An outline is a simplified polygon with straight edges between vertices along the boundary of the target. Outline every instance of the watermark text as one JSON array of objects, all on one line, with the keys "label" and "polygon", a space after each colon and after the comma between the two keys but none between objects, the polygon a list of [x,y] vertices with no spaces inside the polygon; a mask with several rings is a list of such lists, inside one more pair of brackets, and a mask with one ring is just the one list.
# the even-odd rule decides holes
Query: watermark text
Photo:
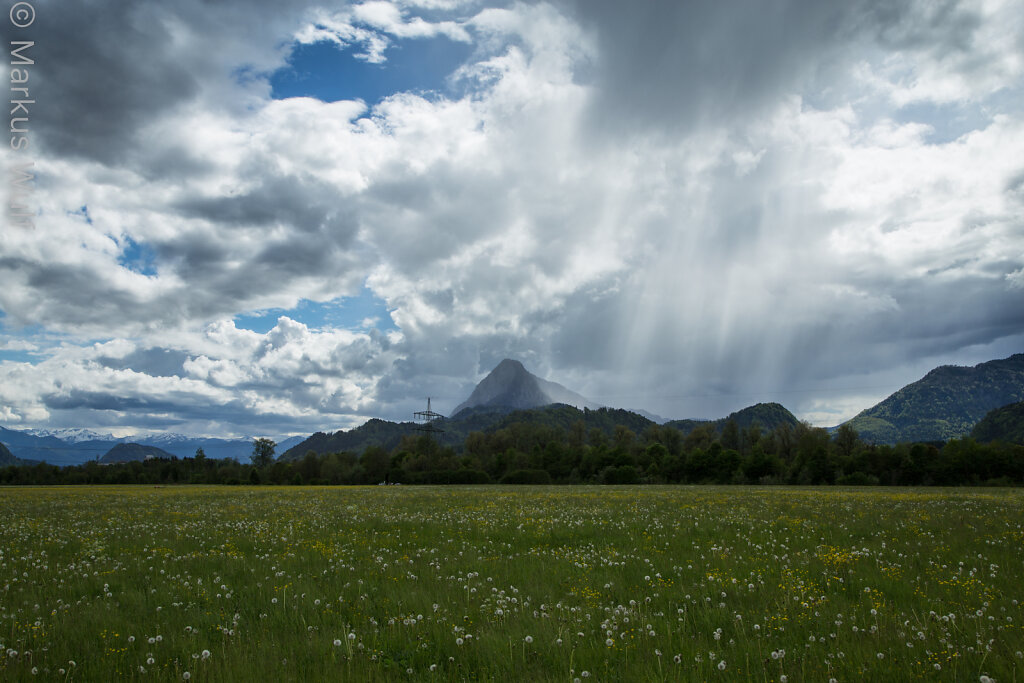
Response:
[{"label": "watermark text", "polygon": [[28,2],[21,1],[10,5],[9,20],[14,29],[9,47],[10,65],[10,149],[16,153],[9,170],[7,215],[10,224],[30,228],[34,227],[33,199],[35,175],[34,162],[25,156],[31,145],[30,131],[31,113],[36,101],[32,95],[31,77],[35,63],[32,52],[36,44],[30,37],[27,30],[34,24],[36,15],[34,6]]}]

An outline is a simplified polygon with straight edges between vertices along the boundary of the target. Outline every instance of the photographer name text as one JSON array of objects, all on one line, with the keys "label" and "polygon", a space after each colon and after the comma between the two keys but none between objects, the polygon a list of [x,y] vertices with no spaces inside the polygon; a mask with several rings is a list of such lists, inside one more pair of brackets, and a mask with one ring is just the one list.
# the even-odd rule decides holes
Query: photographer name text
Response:
[{"label": "photographer name text", "polygon": [[[36,104],[30,90],[31,67],[36,65],[31,52],[35,45],[33,40],[22,39],[10,41],[10,146],[12,151],[22,154],[30,147],[30,129],[31,107]],[[8,217],[12,224],[30,228],[34,226],[34,213],[31,200],[34,189],[34,161],[18,159],[10,167]],[[10,22],[17,29],[27,29],[35,20],[35,9],[29,2],[18,2],[11,6],[9,13]]]}]

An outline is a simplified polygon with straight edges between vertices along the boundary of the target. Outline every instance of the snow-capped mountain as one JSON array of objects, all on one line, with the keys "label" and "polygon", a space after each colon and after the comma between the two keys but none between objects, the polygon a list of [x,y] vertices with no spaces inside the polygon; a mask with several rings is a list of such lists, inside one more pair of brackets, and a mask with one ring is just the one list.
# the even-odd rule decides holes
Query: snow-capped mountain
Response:
[{"label": "snow-capped mountain", "polygon": [[[42,461],[57,465],[75,465],[98,459],[118,444],[131,443],[158,448],[180,458],[194,457],[201,448],[205,457],[217,459],[234,459],[247,463],[252,453],[253,438],[227,439],[191,436],[173,433],[140,433],[120,438],[83,428],[12,430],[0,427],[0,442],[6,445],[14,456],[23,460]],[[292,446],[304,440],[304,436],[278,438],[277,452],[282,453]]]},{"label": "snow-capped mountain", "polygon": [[123,440],[109,433],[103,434],[84,428],[67,428],[63,429],[32,429],[24,430],[24,433],[40,437],[53,437],[68,443],[77,443],[85,441],[119,441]]}]

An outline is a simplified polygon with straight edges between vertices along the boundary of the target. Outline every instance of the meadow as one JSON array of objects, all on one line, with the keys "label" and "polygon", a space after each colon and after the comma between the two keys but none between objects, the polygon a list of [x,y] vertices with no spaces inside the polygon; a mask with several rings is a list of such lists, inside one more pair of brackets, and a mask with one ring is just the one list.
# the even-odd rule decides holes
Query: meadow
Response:
[{"label": "meadow", "polygon": [[765,487],[109,487],[0,488],[0,680],[106,681],[405,680],[660,681],[1013,681],[1024,678],[1024,492],[1019,489],[856,489]]}]

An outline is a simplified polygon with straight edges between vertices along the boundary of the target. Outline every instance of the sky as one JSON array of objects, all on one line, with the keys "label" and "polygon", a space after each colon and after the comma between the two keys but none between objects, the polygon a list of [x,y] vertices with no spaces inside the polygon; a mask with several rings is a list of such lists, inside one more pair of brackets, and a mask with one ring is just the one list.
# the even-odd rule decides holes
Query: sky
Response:
[{"label": "sky", "polygon": [[352,428],[372,417],[408,421],[431,395],[433,409],[445,414],[506,356],[602,405],[646,410],[668,418],[716,418],[757,402],[776,400],[813,425],[835,426],[941,364],[970,365],[1024,351],[1024,5],[1015,0],[783,0],[770,2],[569,0],[500,3],[454,0],[89,2],[37,2],[10,4],[1,22],[3,42],[30,41],[28,65],[0,64],[27,109],[0,155],[7,179],[26,167],[35,177],[26,192],[9,180],[0,187],[2,205],[29,206],[30,224],[8,208],[0,240],[0,425],[12,429],[85,427],[121,435],[163,431],[212,436],[283,435]]}]

